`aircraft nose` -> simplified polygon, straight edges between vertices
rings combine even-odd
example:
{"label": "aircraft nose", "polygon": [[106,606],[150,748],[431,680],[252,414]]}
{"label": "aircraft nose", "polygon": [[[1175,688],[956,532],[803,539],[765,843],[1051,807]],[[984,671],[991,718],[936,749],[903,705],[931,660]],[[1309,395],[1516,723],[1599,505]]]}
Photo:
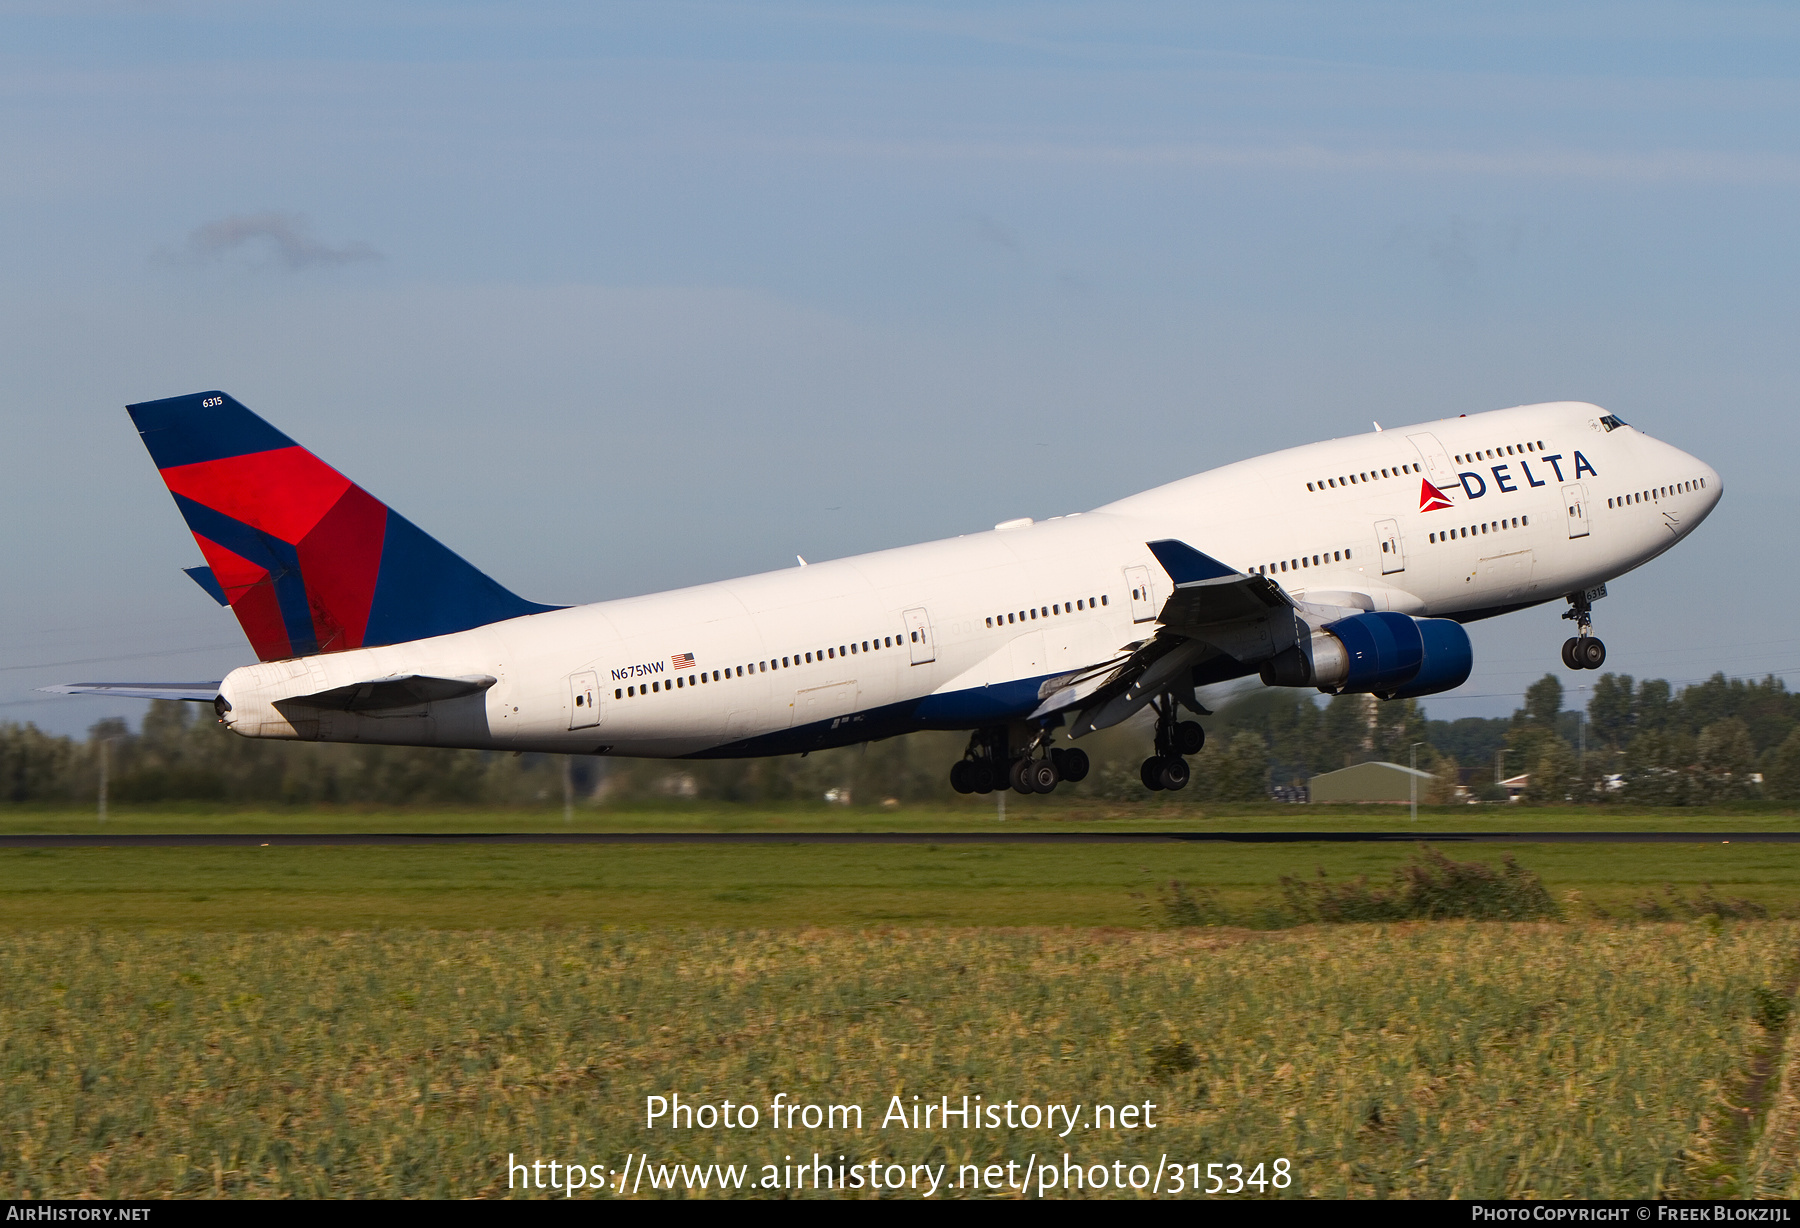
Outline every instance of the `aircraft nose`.
{"label": "aircraft nose", "polygon": [[1707,505],[1709,509],[1716,504],[1722,496],[1723,490],[1722,478],[1714,468],[1691,457],[1701,473],[1702,493],[1708,496]]}
{"label": "aircraft nose", "polygon": [[1716,469],[1691,454],[1679,452],[1681,466],[1689,473],[1697,475],[1699,482],[1698,493],[1702,501],[1702,516],[1709,513],[1722,496],[1723,488],[1722,479]]}

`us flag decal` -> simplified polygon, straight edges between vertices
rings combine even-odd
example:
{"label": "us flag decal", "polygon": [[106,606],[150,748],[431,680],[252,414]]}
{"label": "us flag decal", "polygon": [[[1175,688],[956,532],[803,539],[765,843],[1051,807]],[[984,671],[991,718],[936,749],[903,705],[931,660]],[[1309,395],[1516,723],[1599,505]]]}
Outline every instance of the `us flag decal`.
{"label": "us flag decal", "polygon": [[1428,480],[1422,479],[1419,508],[1420,512],[1452,508],[1453,504],[1441,491]]}
{"label": "us flag decal", "polygon": [[674,669],[694,668],[696,663],[693,653],[682,653],[671,656],[671,662]]}

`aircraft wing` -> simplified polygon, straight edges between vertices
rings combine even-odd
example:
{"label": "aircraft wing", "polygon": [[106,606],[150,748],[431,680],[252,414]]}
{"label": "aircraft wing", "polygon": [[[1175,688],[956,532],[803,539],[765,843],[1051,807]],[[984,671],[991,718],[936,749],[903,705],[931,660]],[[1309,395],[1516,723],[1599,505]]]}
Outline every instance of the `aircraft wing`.
{"label": "aircraft wing", "polygon": [[132,698],[173,700],[211,703],[219,694],[220,682],[216,681],[155,683],[145,682],[55,684],[36,689],[43,692],[66,695],[93,694]]}
{"label": "aircraft wing", "polygon": [[1147,544],[1177,586],[1158,614],[1158,622],[1171,630],[1195,629],[1245,621],[1262,621],[1278,610],[1295,608],[1295,603],[1277,583],[1265,576],[1241,573],[1178,540],[1165,540]]}
{"label": "aircraft wing", "polygon": [[1070,732],[1077,737],[1125,720],[1163,691],[1173,691],[1191,710],[1201,710],[1193,695],[1192,667],[1225,656],[1242,665],[1254,665],[1285,649],[1296,640],[1295,603],[1280,586],[1265,576],[1242,573],[1176,539],[1146,543],[1176,586],[1159,612],[1156,635],[1128,647],[1129,656],[1077,676],[1053,681],[1062,685],[1039,706],[1034,717],[1081,706]]}

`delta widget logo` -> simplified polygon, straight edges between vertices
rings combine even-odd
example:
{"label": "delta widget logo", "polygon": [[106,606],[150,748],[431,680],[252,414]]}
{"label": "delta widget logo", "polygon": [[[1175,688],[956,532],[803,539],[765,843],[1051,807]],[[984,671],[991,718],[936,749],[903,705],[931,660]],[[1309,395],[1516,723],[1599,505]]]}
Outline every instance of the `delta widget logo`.
{"label": "delta widget logo", "polygon": [[1419,511],[1424,512],[1453,508],[1453,503],[1433,483],[1426,479],[1422,479],[1420,496]]}

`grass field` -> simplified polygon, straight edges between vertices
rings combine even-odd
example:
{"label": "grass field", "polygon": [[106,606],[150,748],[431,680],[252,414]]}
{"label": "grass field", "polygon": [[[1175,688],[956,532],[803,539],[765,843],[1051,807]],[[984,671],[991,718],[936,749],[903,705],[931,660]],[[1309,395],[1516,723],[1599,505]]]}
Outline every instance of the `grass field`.
{"label": "grass field", "polygon": [[[1459,860],[1515,857],[1541,876],[1566,917],[1555,925],[1451,922],[1166,931],[1156,889],[1177,879],[1247,918],[1267,915],[1285,875],[1388,879],[1412,845],[310,846],[0,850],[0,1196],[507,1195],[507,1155],[617,1169],[633,1154],[660,1163],[748,1164],[752,1184],[791,1155],[950,1165],[941,1179],[1068,1154],[1086,1165],[1203,1165],[1290,1162],[1288,1195],[1629,1197],[1800,1192],[1800,1030],[1791,1026],[1800,924],[1789,920],[1632,923],[1638,902],[1702,888],[1800,917],[1800,847],[1744,844],[1618,845],[1521,843],[1448,849]],[[182,810],[117,814],[110,831],[560,830],[560,816],[514,812],[255,813]],[[1158,1129],[903,1130],[878,1124],[892,1094],[1091,1106],[1154,1103]],[[674,809],[580,816],[577,825],[618,830],[969,829],[981,819],[962,812],[700,811]],[[678,1091],[699,1101],[859,1103],[864,1129],[645,1130],[644,1097]],[[1717,824],[1711,831],[1792,826],[1795,815],[1457,811],[1424,820],[1459,829]],[[11,831],[92,830],[92,815],[0,812]],[[1008,823],[1195,826],[1194,811],[1155,820],[1012,814]],[[1202,820],[1264,830],[1305,808],[1262,807]],[[1330,815],[1345,827],[1406,823],[1386,808]]]}
{"label": "grass field", "polygon": [[[589,929],[240,934],[14,932],[0,949],[5,1031],[0,1189],[10,1196],[293,1195],[506,1195],[509,1155],[618,1169],[628,1157],[749,1165],[754,1181],[791,1155],[947,1165],[947,1183],[977,1165],[1068,1155],[1084,1166],[1231,1163],[1289,1166],[1287,1195],[1625,1197],[1717,1190],[1690,1159],[1731,1149],[1706,1131],[1767,1035],[1760,1003],[1789,973],[1799,929],[1794,924],[1638,926],[1440,924],[1288,931],[1280,935],[935,930],[844,932],[629,934]],[[1076,1128],[910,1129],[880,1124],[890,1096],[1081,1106]],[[760,1130],[645,1129],[646,1097],[678,1091],[693,1101],[762,1104]],[[779,1092],[803,1103],[861,1105],[863,1128],[770,1130],[766,1108]],[[1093,1105],[1150,1105],[1151,1129],[1093,1128]],[[1777,1187],[1793,1174],[1776,1158],[1764,1178]]]}
{"label": "grass field", "polygon": [[1166,797],[1135,803],[1092,802],[1074,798],[1030,797],[1008,796],[1003,827],[995,799],[973,799],[940,807],[843,807],[814,804],[778,808],[700,803],[674,803],[618,808],[577,807],[567,824],[560,808],[489,809],[306,807],[261,810],[191,804],[113,808],[106,825],[98,824],[94,809],[0,806],[0,833],[434,832],[593,831],[597,832],[864,831],[1132,830],[1293,831],[1368,830],[1391,831],[1546,831],[1618,829],[1703,832],[1800,830],[1800,811],[1763,804],[1678,808],[1470,806],[1420,807],[1416,824],[1402,805],[1193,804]]}
{"label": "grass field", "polygon": [[[1252,910],[1276,898],[1282,875],[1384,878],[1413,854],[1411,845],[1170,845],[1140,846],[831,845],[667,846],[317,846],[0,850],[0,926],[175,926],[221,930],[322,927],[421,926],[461,929],[552,925],[751,929],[808,926],[1147,926],[1144,896],[1172,879],[1215,890],[1230,909]],[[1540,874],[1558,901],[1572,901],[1577,919],[1598,907],[1616,914],[1672,885],[1685,894],[1710,883],[1720,895],[1755,900],[1777,915],[1800,912],[1800,846],[1737,843],[1687,845],[1482,845],[1452,851],[1457,858],[1495,861],[1508,852]]]}

